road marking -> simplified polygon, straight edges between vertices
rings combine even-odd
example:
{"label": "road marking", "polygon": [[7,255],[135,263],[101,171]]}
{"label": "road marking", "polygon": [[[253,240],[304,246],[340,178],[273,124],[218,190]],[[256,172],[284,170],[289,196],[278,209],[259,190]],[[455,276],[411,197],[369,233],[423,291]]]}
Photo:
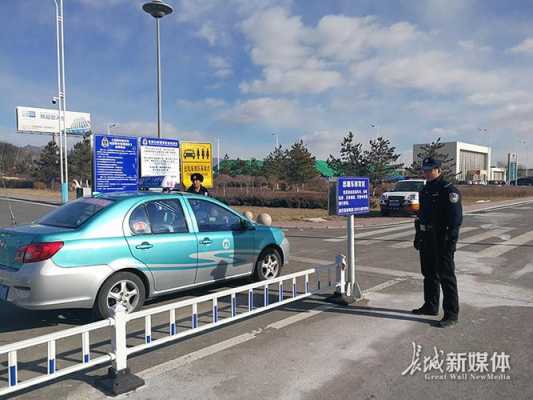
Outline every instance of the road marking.
{"label": "road marking", "polygon": [[[367,237],[381,234],[399,230],[412,230],[412,226],[405,223],[386,228],[368,231],[355,234],[355,239],[365,238]],[[347,237],[346,235],[337,237],[324,239],[324,241],[329,242],[339,242],[346,241]]]}
{"label": "road marking", "polygon": [[412,228],[404,232],[401,232],[387,235],[374,238],[372,238],[362,241],[357,242],[357,245],[371,245],[377,243],[375,242],[384,241],[388,241],[397,239],[406,236],[413,235],[413,237],[415,232]]}
{"label": "road marking", "polygon": [[528,264],[519,270],[514,272],[510,277],[513,279],[518,279],[524,275],[528,274],[533,272],[533,264],[529,263],[531,264]]}
{"label": "road marking", "polygon": [[476,244],[482,241],[493,237],[497,237],[516,228],[499,228],[501,229],[496,229],[471,236],[467,238],[467,242],[460,241],[455,248],[460,249],[468,245]]}
{"label": "road marking", "polygon": [[293,324],[307,319],[317,315],[327,310],[336,307],[333,305],[323,305],[311,310],[306,312],[302,312],[297,314],[275,322],[267,325],[266,329],[270,328],[278,330],[284,328]]}
{"label": "road marking", "polygon": [[368,232],[356,233],[355,236],[356,239],[361,238],[363,238],[375,235],[401,230],[411,229],[413,225],[405,223],[407,224],[402,224],[399,226],[395,226],[387,228],[369,231]]}
{"label": "road marking", "polygon": [[29,204],[42,206],[56,208],[60,206],[58,205],[43,203],[35,201],[28,200],[18,199],[3,197],[0,196],[0,201],[12,202],[29,203]]}
{"label": "road marking", "polygon": [[[155,366],[142,371],[138,374],[141,378],[146,379],[154,378],[164,373],[205,358],[247,342],[255,338],[266,329],[282,329],[294,324],[318,315],[328,310],[338,307],[332,304],[324,304],[306,312],[302,312],[272,323],[263,328],[252,331],[212,345],[207,347]],[[393,286],[406,280],[406,278],[399,278],[390,280],[382,283],[363,291],[363,294],[370,294]]]}
{"label": "road marking", "polygon": [[139,375],[144,379],[149,379],[159,375],[163,372],[175,369],[199,360],[254,339],[261,330],[243,334],[201,349],[177,358],[142,371]]}
{"label": "road marking", "polygon": [[[417,279],[422,279],[422,276],[420,274],[407,271],[391,270],[391,269],[375,267],[356,265],[356,271],[359,272],[373,273],[387,276],[402,277],[407,277]],[[291,260],[304,263],[315,265],[328,266],[334,263],[331,261],[325,260],[305,257],[291,256]]]}
{"label": "road marking", "polygon": [[508,252],[513,250],[533,240],[533,231],[530,231],[523,234],[510,239],[502,244],[495,245],[488,248],[478,253],[478,257],[498,257],[503,255]]}
{"label": "road marking", "polygon": [[401,278],[392,279],[377,285],[373,287],[366,290],[363,290],[363,294],[375,292],[391,287],[397,284],[407,280],[407,278],[405,277],[399,277]]}
{"label": "road marking", "polygon": [[[407,241],[405,242],[397,243],[390,246],[388,247],[395,248],[409,248],[413,246],[413,242],[411,241]],[[479,229],[479,227],[463,227],[465,228],[461,228],[461,232],[464,233]],[[413,240],[414,238],[414,231],[413,233]]]}

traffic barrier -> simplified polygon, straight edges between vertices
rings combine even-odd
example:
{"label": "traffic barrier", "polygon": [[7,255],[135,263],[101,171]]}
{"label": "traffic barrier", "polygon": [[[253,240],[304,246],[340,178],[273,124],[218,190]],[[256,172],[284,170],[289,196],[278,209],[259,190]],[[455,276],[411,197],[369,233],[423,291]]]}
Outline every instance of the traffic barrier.
{"label": "traffic barrier", "polygon": [[[161,345],[270,310],[277,307],[309,297],[326,286],[322,284],[326,278],[327,288],[332,286],[336,273],[332,269],[340,268],[340,264],[313,268],[267,280],[217,292],[208,295],[197,297],[128,314],[123,306],[119,304],[113,309],[113,316],[105,320],[6,345],[0,347],[0,357],[7,354],[8,362],[8,387],[0,387],[0,396],[13,393],[79,371],[110,362],[113,366],[109,369],[108,376],[100,380],[100,387],[106,392],[116,395],[128,392],[144,384],[143,380],[128,372],[127,361],[129,356]],[[24,380],[19,380],[18,371],[17,352],[48,343],[47,374]],[[56,345],[58,340],[77,335],[81,336],[82,346],[80,363],[59,370],[56,359],[57,350]],[[106,328],[110,330],[112,351],[93,359],[91,357],[91,332]],[[144,343],[127,348],[127,325],[130,321],[144,319]],[[168,313],[168,335],[157,339],[152,338],[152,315]],[[176,310],[190,308],[190,328],[180,332],[177,331],[176,318]],[[211,322],[200,324],[198,311],[199,304],[211,303]],[[230,316],[225,318],[220,317],[219,299],[230,296]],[[247,303],[244,311],[239,312],[238,294],[247,294]],[[262,304],[254,304],[254,289],[262,289],[263,295]],[[311,291],[309,278],[316,275],[316,287]],[[297,282],[303,278],[303,290],[300,294],[297,289]],[[276,301],[271,301],[271,287],[275,287]],[[291,296],[284,296],[287,288]]]}

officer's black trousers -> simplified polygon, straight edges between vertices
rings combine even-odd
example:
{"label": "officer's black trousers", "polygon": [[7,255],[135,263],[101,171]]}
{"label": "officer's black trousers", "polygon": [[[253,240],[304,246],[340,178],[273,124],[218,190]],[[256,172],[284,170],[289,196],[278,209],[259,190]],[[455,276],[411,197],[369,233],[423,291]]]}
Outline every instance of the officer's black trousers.
{"label": "officer's black trousers", "polygon": [[443,308],[445,316],[452,318],[458,318],[459,309],[457,283],[455,273],[454,253],[455,251],[454,245],[449,241],[445,239],[444,233],[440,234],[437,232],[424,232],[422,244],[420,251],[421,268],[424,279],[424,294],[425,306],[430,309],[436,311],[439,309],[439,304],[440,286],[442,287],[443,295]]}

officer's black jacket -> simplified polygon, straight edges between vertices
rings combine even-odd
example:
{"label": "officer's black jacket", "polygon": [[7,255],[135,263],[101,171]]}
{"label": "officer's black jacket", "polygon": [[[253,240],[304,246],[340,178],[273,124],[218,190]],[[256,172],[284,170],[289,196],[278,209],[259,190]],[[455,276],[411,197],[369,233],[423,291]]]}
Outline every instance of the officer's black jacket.
{"label": "officer's black jacket", "polygon": [[200,187],[198,193],[195,189],[193,185],[191,185],[187,190],[187,192],[202,195],[207,196],[209,195],[208,191],[205,187],[201,186]]}
{"label": "officer's black jacket", "polygon": [[421,224],[432,226],[435,231],[440,232],[447,232],[451,240],[457,240],[459,233],[459,228],[462,223],[463,216],[460,192],[455,186],[448,182],[441,176],[434,180],[426,183],[419,195],[420,203],[420,209],[418,217]]}

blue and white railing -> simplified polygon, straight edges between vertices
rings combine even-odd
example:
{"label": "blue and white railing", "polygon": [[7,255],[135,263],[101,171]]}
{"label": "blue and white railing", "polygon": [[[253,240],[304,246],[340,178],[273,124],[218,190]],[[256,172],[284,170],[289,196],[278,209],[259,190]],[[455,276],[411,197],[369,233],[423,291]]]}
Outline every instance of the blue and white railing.
{"label": "blue and white railing", "polygon": [[[270,310],[308,297],[325,286],[331,287],[333,281],[339,277],[337,264],[318,268],[313,268],[272,279],[221,291],[211,294],[156,307],[129,314],[121,305],[117,305],[111,318],[93,323],[6,345],[0,347],[0,360],[7,354],[8,364],[8,387],[0,387],[0,396],[8,394],[37,385],[63,376],[99,365],[111,362],[114,372],[126,371],[128,356],[170,342]],[[43,344],[48,344],[47,365],[47,374],[23,380],[19,379],[17,354],[21,351]],[[57,340],[81,335],[82,349],[80,362],[58,370],[56,354]],[[106,328],[110,330],[112,350],[96,358],[91,358],[91,333],[97,330]],[[144,318],[144,343],[127,347],[127,327],[129,322]],[[152,336],[152,315],[168,313],[168,335],[156,339]],[[190,313],[190,327],[178,332],[176,321],[176,310],[188,309]],[[198,310],[200,305],[204,305],[209,303],[211,310],[210,322],[200,323]],[[221,319],[220,299],[229,296],[230,302],[230,315]],[[255,289],[262,289],[263,298],[260,304],[255,304]],[[312,291],[309,284],[311,276],[316,277],[316,286]],[[248,301],[243,304],[238,304],[239,294]],[[297,292],[298,281],[303,284],[303,291]]]}

